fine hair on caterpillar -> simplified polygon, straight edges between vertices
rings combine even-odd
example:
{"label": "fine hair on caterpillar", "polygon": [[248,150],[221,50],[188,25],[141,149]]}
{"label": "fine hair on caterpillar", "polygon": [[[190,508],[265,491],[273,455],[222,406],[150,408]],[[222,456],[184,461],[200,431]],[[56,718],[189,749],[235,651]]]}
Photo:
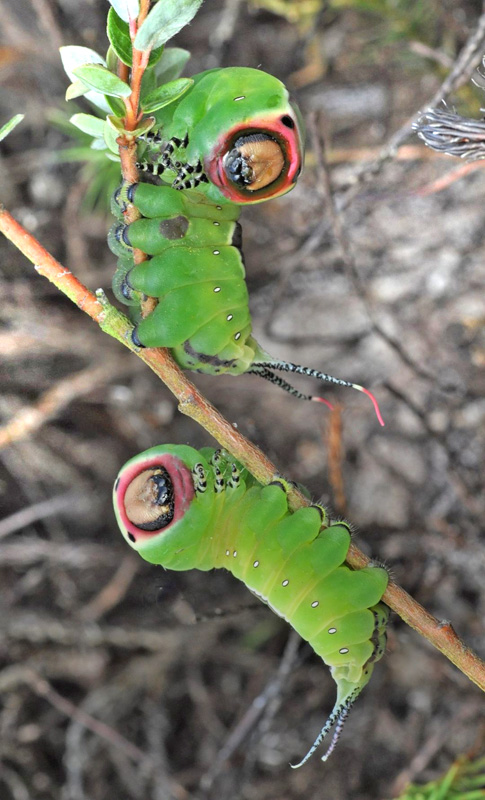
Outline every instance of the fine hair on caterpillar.
{"label": "fine hair on caterpillar", "polygon": [[350,545],[350,528],[345,522],[330,522],[323,506],[309,506],[293,512],[289,509],[287,494],[290,484],[277,475],[271,484],[263,486],[223,451],[206,448],[199,451],[187,446],[163,445],[147,450],[129,461],[120,471],[114,485],[113,500],[118,524],[126,542],[148,562],[176,570],[226,568],[300,634],[329,667],[337,686],[337,698],[333,709],[311,748],[295,768],[303,765],[333,729],[333,735],[323,761],[333,752],[352,705],[371,677],[375,664],[384,654],[389,609],[381,600],[388,583],[387,570],[372,564],[356,571],[344,564]]}

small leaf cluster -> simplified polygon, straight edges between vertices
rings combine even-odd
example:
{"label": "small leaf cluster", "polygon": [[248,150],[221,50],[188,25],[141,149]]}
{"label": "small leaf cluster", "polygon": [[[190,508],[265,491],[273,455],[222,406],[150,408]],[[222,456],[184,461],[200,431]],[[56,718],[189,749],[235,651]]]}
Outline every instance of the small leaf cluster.
{"label": "small leaf cluster", "polygon": [[[166,48],[165,43],[191,21],[203,0],[161,0],[155,3],[138,29],[135,24],[139,13],[139,0],[110,0],[111,5],[107,21],[107,33],[110,45],[105,57],[86,47],[78,46],[67,46],[60,48],[62,63],[71,83],[66,92],[66,101],[82,96],[95,107],[95,113],[75,113],[69,121],[81,131],[91,137],[91,148],[105,153],[109,160],[119,161],[117,138],[121,135],[135,137],[147,132],[153,125],[153,119],[143,117],[175,101],[191,87],[193,79],[179,77],[190,54],[181,48]],[[123,75],[133,69],[133,51],[138,51],[146,60],[140,91],[137,113],[138,122],[136,129],[126,130],[125,123],[128,102],[132,94],[132,86],[119,75],[119,64],[125,65]]]}
{"label": "small leaf cluster", "polygon": [[421,786],[410,784],[398,800],[480,800],[485,797],[485,758],[480,758],[476,760],[471,760],[465,757],[460,757],[441,778]]}

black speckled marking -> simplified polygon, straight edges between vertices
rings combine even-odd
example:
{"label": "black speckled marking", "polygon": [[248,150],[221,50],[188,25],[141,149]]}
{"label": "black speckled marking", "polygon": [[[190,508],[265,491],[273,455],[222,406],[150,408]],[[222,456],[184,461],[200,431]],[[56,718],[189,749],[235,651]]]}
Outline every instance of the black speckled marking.
{"label": "black speckled marking", "polygon": [[165,238],[169,240],[174,240],[184,238],[189,226],[189,222],[188,218],[182,215],[180,215],[171,219],[163,220],[161,221],[159,226],[160,234]]}
{"label": "black speckled marking", "polygon": [[210,364],[217,367],[225,367],[238,366],[235,363],[235,359],[227,360],[223,360],[214,355],[209,355],[195,351],[191,345],[190,340],[186,340],[183,344],[183,348],[185,353],[199,362],[205,364]]}

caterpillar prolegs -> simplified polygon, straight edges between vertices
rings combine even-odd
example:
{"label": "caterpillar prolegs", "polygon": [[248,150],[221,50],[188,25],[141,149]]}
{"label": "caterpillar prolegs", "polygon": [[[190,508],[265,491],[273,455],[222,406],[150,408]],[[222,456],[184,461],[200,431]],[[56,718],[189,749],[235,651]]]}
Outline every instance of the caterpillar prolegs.
{"label": "caterpillar prolegs", "polygon": [[305,763],[333,727],[333,739],[322,760],[326,760],[334,748],[351,707],[371,676],[375,663],[384,655],[388,609],[381,601],[388,582],[387,570],[376,565],[354,570],[344,564],[350,544],[350,528],[343,522],[328,525],[324,509],[315,505],[291,512],[288,507],[286,482],[279,478],[267,486],[261,485],[247,472],[220,451],[207,448],[199,451],[187,446],[164,445],[149,449],[129,461],[120,471],[114,486],[113,501],[119,527],[128,544],[147,561],[175,570],[227,568],[277,614],[288,621],[330,668],[338,689],[335,706],[312,747],[295,768]]}

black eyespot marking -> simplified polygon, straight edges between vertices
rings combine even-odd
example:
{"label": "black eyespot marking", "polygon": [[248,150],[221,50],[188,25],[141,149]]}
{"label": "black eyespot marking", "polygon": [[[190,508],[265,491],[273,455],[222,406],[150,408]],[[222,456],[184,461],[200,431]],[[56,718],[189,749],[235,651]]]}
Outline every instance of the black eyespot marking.
{"label": "black eyespot marking", "polygon": [[136,537],[130,532],[128,532],[128,537],[130,541],[135,542],[136,542]]}
{"label": "black eyespot marking", "polygon": [[293,129],[295,126],[294,120],[288,115],[285,115],[281,118],[281,122],[287,127],[291,129]]}
{"label": "black eyespot marking", "polygon": [[141,472],[133,478],[127,487],[124,498],[125,513],[131,523],[141,530],[151,532],[159,531],[171,524],[174,516],[175,505],[173,484],[169,474],[165,468],[158,464]]}
{"label": "black eyespot marking", "polygon": [[117,491],[120,481],[120,480],[119,476],[116,480],[114,487],[114,490]]}

